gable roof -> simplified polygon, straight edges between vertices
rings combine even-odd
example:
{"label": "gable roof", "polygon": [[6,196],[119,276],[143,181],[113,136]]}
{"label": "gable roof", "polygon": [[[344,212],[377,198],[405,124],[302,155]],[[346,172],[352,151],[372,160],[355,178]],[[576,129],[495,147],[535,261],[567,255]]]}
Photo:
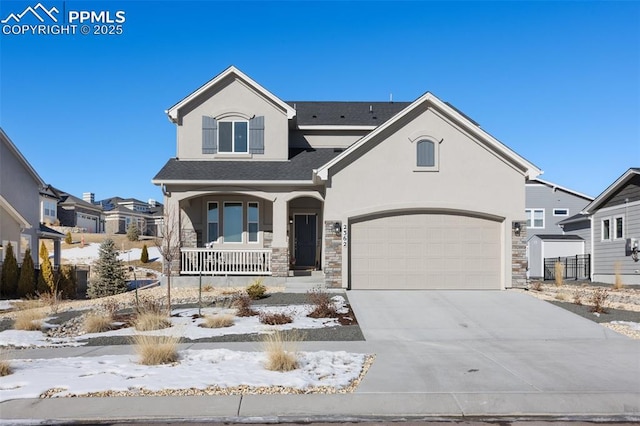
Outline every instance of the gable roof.
{"label": "gable roof", "polygon": [[28,172],[29,172],[40,187],[44,187],[45,183],[43,180],[31,165],[22,154],[17,147],[0,126],[0,138],[5,144],[14,154],[23,165]]}
{"label": "gable roof", "polygon": [[318,169],[317,174],[322,180],[327,180],[330,168],[342,161],[346,158],[350,156],[361,147],[389,128],[423,104],[427,104],[442,113],[455,122],[488,146],[493,151],[518,168],[521,169],[526,178],[532,179],[543,173],[540,169],[516,153],[486,132],[480,128],[477,124],[451,106],[443,102],[430,92],[427,92],[400,112],[368,134],[353,144],[341,154]]}
{"label": "gable roof", "polygon": [[357,126],[363,130],[371,130],[383,123],[408,106],[411,102],[354,102],[332,101],[288,101],[286,102],[296,110],[296,119],[298,128],[310,130],[322,130],[325,125],[335,129],[335,126]]}
{"label": "gable roof", "polygon": [[584,199],[589,201],[593,201],[594,197],[589,196],[585,194],[578,192],[545,180],[537,178],[527,180],[526,184],[534,183],[538,183],[546,186],[553,189],[557,189],[570,194]]}
{"label": "gable roof", "polygon": [[292,107],[281,100],[252,79],[232,65],[225,70],[174,105],[165,111],[171,121],[175,124],[178,120],[179,110],[196,99],[203,93],[215,86],[228,77],[232,76],[240,80],[282,109],[286,114],[288,119],[292,118],[296,115],[296,111]]}
{"label": "gable roof", "polygon": [[589,204],[584,208],[583,212],[587,214],[592,214],[612,195],[618,190],[622,188],[635,176],[640,174],[640,168],[630,168],[621,176],[598,196]]}
{"label": "gable roof", "polygon": [[585,240],[581,237],[577,235],[552,234],[537,234],[531,237],[532,238],[538,238],[542,240],[548,240],[579,241],[583,241]]}
{"label": "gable roof", "polygon": [[579,213],[561,221],[557,222],[557,225],[561,226],[566,224],[577,223],[589,220],[589,215],[583,213]]}
{"label": "gable roof", "polygon": [[223,182],[229,184],[233,182],[240,182],[244,184],[251,182],[263,182],[268,181],[282,184],[305,181],[313,183],[313,170],[321,166],[340,154],[341,150],[330,148],[320,149],[290,149],[289,161],[189,161],[170,159],[152,180],[154,184],[206,183]]}
{"label": "gable roof", "polygon": [[63,206],[78,206],[96,211],[101,212],[103,211],[102,206],[90,203],[70,194],[53,187],[52,187],[60,196],[60,200],[59,204]]}

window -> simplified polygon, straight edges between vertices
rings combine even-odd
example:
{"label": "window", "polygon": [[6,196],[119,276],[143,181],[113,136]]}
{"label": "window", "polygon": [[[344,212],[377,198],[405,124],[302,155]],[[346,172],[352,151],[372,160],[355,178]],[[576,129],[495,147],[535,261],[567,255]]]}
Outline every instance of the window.
{"label": "window", "polygon": [[219,152],[224,153],[248,153],[248,121],[224,121],[219,123],[218,130]]}
{"label": "window", "polygon": [[614,223],[615,227],[613,235],[614,239],[620,239],[624,237],[624,220],[622,216],[620,216],[614,218]]}
{"label": "window", "polygon": [[258,235],[259,213],[259,207],[257,202],[249,202],[247,210],[247,222],[248,238],[248,242],[258,242]]}
{"label": "window", "polygon": [[52,217],[55,218],[56,216],[56,203],[49,201],[44,201],[44,216],[48,217]]}
{"label": "window", "polygon": [[609,219],[603,219],[602,222],[602,228],[601,239],[604,240],[610,240],[611,238],[611,220]]}
{"label": "window", "polygon": [[225,202],[223,209],[223,237],[225,243],[242,243],[243,223],[243,204],[240,202]]}
{"label": "window", "polygon": [[207,219],[208,235],[208,242],[216,242],[219,237],[219,219],[218,202],[209,202],[208,205]]}
{"label": "window", "polygon": [[553,215],[556,216],[568,216],[569,214],[569,209],[563,208],[554,208],[553,211]]}
{"label": "window", "polygon": [[544,209],[526,209],[525,211],[527,218],[527,228],[545,228],[544,221]]}
{"label": "window", "polygon": [[435,151],[434,142],[427,140],[422,140],[417,143],[417,167],[435,167]]}

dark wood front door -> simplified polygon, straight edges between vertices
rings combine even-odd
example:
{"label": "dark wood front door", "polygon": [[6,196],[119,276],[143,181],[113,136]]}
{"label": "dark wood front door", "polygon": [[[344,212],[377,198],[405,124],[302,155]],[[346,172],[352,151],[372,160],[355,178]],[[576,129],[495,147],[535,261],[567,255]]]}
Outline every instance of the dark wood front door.
{"label": "dark wood front door", "polygon": [[316,251],[317,219],[315,214],[297,214],[294,216],[295,238],[295,251],[296,267],[316,267]]}

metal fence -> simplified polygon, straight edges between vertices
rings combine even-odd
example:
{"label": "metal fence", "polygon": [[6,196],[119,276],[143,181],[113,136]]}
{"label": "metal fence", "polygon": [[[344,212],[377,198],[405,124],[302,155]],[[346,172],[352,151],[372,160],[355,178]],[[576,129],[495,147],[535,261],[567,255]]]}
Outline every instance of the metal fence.
{"label": "metal fence", "polygon": [[559,262],[563,267],[563,279],[570,279],[581,280],[590,279],[590,274],[591,258],[589,253],[585,255],[578,255],[566,257],[548,258],[544,258],[544,280],[555,280],[555,265]]}

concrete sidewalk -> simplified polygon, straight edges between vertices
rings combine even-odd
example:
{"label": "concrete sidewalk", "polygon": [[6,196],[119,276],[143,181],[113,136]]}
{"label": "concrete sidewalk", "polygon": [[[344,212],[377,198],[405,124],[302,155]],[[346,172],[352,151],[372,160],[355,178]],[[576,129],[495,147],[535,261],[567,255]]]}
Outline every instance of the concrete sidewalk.
{"label": "concrete sidewalk", "polygon": [[[321,395],[262,395],[195,397],[75,398],[12,400],[0,404],[0,418],[5,422],[53,423],[62,421],[113,422],[129,420],[262,421],[395,420],[399,419],[446,418],[518,419],[523,418],[640,420],[640,341],[629,339],[590,321],[526,295],[510,292],[352,292],[348,295],[367,340],[363,342],[302,342],[299,350],[343,350],[377,355],[375,361],[357,390],[351,394]],[[10,358],[44,358],[134,353],[131,346],[108,346],[15,351]],[[224,348],[253,351],[260,349],[256,343],[208,343],[183,346],[192,349]]]}

